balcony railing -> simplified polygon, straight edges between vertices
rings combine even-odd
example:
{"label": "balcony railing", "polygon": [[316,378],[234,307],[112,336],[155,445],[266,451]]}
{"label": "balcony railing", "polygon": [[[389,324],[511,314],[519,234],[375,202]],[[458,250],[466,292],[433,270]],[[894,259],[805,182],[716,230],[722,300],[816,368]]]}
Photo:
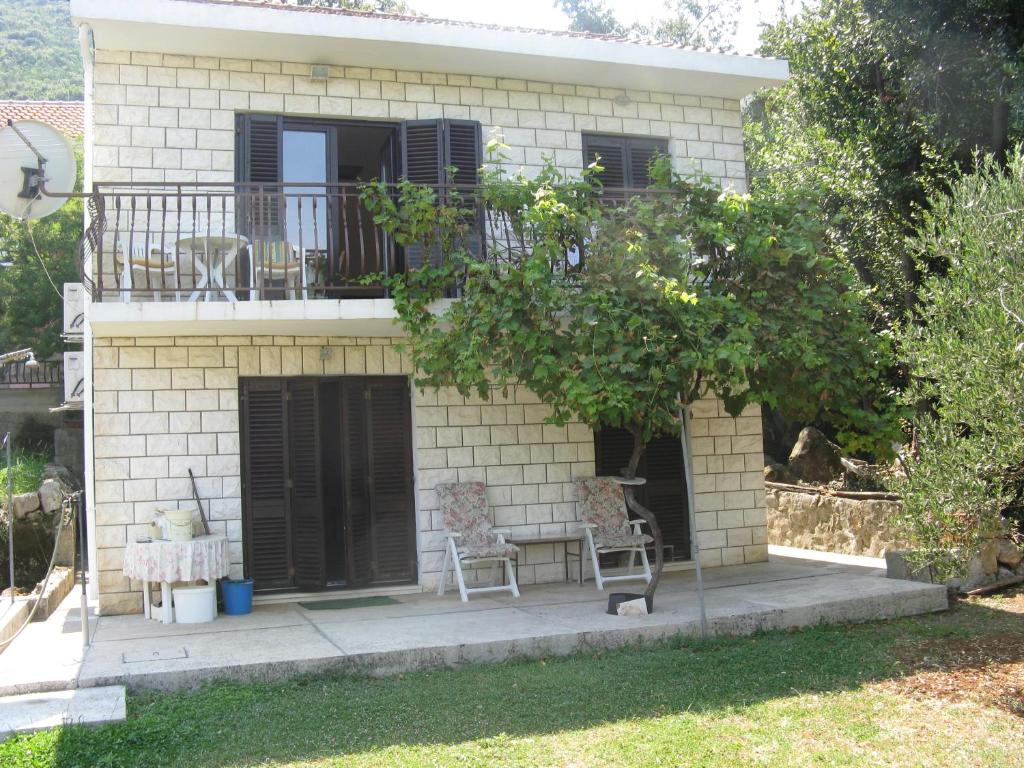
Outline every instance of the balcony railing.
{"label": "balcony railing", "polygon": [[[87,201],[91,223],[81,243],[82,278],[95,301],[170,301],[179,302],[386,297],[386,289],[369,276],[399,274],[438,257],[420,246],[401,247],[376,224],[360,198],[361,184],[349,183],[287,185],[229,184],[97,184]],[[511,221],[508,213],[490,210],[479,204],[468,227],[464,248],[479,258],[513,261],[529,251],[531,238],[520,222]],[[564,261],[555,267],[569,270],[581,264],[582,244],[568,243]],[[473,199],[473,188],[459,188],[464,206]],[[648,191],[616,190],[608,199],[620,201],[623,195]]]}

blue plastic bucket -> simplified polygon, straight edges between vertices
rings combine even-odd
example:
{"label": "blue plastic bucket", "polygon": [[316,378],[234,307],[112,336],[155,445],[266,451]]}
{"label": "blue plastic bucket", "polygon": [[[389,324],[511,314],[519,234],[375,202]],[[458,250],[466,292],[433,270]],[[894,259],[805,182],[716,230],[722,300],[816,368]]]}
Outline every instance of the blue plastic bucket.
{"label": "blue plastic bucket", "polygon": [[249,614],[252,609],[253,587],[253,580],[250,578],[237,580],[223,579],[221,583],[224,606],[224,613],[228,615],[240,615]]}

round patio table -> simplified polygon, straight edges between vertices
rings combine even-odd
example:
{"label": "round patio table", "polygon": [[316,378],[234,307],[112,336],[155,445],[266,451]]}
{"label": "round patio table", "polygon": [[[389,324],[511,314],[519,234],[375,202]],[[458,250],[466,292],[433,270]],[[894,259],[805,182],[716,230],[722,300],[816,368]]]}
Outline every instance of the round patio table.
{"label": "round patio table", "polygon": [[129,542],[125,551],[123,573],[128,577],[142,580],[144,595],[144,611],[146,618],[151,618],[149,581],[161,582],[162,612],[162,621],[166,624],[174,622],[170,585],[174,582],[188,582],[200,579],[212,584],[217,579],[229,576],[230,558],[227,538],[222,535],[213,534],[196,537],[186,541],[156,540],[141,542]]}
{"label": "round patio table", "polygon": [[241,248],[248,244],[248,240],[240,235],[217,236],[213,235],[198,235],[177,240],[176,246],[179,251],[188,251],[195,256],[194,264],[199,276],[195,291],[189,296],[189,301],[196,301],[199,295],[205,292],[205,300],[210,301],[212,295],[220,292],[231,302],[237,302],[237,295],[225,286],[225,269],[233,262]]}

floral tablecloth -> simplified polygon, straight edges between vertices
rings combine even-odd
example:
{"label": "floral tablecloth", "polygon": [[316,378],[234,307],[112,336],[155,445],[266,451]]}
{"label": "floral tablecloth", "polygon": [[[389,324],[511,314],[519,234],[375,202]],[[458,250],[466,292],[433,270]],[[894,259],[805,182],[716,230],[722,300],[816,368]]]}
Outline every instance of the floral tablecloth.
{"label": "floral tablecloth", "polygon": [[166,582],[189,581],[200,579],[210,582],[229,575],[230,558],[227,538],[221,535],[205,535],[186,541],[168,541],[158,540],[146,543],[129,542],[125,550],[123,573],[131,578],[142,580]]}

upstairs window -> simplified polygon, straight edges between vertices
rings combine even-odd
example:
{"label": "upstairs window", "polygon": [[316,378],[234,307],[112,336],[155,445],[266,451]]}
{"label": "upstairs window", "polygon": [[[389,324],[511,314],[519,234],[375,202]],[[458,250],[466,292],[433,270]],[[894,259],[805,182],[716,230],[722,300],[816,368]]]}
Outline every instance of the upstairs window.
{"label": "upstairs window", "polygon": [[650,162],[656,154],[668,154],[668,143],[667,139],[604,135],[583,133],[583,144],[584,164],[588,165],[598,160],[603,169],[599,177],[606,188],[646,188],[652,184],[649,171]]}

